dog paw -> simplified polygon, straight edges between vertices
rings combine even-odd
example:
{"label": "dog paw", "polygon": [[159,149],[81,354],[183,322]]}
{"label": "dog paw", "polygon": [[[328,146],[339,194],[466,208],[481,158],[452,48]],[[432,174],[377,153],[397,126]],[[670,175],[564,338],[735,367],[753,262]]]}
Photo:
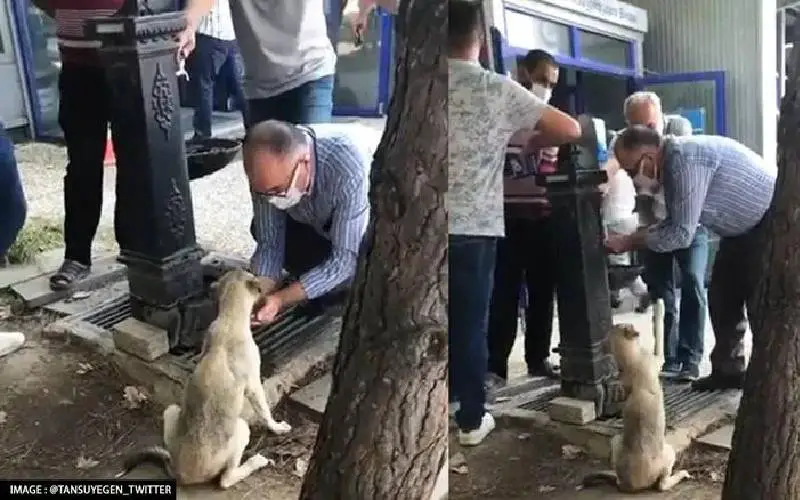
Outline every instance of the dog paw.
{"label": "dog paw", "polygon": [[269,466],[274,465],[274,461],[265,457],[262,455],[257,453],[252,456],[248,461],[250,463],[252,470],[256,470],[264,468]]}
{"label": "dog paw", "polygon": [[282,434],[286,434],[292,430],[292,426],[288,422],[282,421],[277,421],[268,426],[269,430],[278,435]]}

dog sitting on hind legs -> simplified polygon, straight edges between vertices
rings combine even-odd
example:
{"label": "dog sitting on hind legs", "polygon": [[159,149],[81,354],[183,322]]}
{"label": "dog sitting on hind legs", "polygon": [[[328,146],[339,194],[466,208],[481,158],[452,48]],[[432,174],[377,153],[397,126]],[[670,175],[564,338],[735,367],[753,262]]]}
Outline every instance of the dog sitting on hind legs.
{"label": "dog sitting on hind legs", "polygon": [[187,381],[181,405],[171,404],[163,413],[163,432],[164,446],[149,448],[130,457],[124,462],[124,470],[117,477],[125,475],[141,463],[149,462],[161,465],[167,474],[181,485],[200,484],[218,480],[220,488],[227,489],[270,463],[262,454],[255,454],[242,463],[243,456],[250,439],[250,428],[242,416],[245,400],[249,401],[260,418],[273,433],[283,434],[292,429],[289,423],[273,420],[261,381],[260,353],[251,333],[251,314],[265,292],[263,283],[254,275],[238,269],[225,274],[216,284],[219,308],[217,317],[208,329],[199,362]]}
{"label": "dog sitting on hind legs", "polygon": [[634,493],[652,489],[664,492],[670,490],[683,480],[691,477],[687,470],[674,471],[676,453],[665,437],[666,423],[663,391],[659,375],[664,359],[664,303],[660,298],[655,304],[653,319],[655,347],[651,353],[640,345],[638,331],[630,324],[615,325],[609,335],[610,348],[619,369],[621,381],[628,395],[622,411],[623,433],[614,437],[611,442],[611,471],[597,472],[584,477],[583,486],[594,486],[600,484],[612,484],[624,493]]}

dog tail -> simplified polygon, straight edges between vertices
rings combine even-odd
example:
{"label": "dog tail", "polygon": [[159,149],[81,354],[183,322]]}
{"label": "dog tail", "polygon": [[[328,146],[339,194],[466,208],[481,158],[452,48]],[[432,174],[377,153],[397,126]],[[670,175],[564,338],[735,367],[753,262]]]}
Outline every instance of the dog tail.
{"label": "dog tail", "polygon": [[591,473],[585,476],[582,483],[583,487],[592,487],[604,485],[618,486],[618,477],[616,473],[612,471],[599,471],[597,472]]}
{"label": "dog tail", "polygon": [[663,362],[664,358],[664,329],[665,307],[664,299],[660,298],[655,301],[653,308],[653,314],[652,319],[653,323],[654,345],[654,355]]}
{"label": "dog tail", "polygon": [[156,465],[161,467],[169,478],[175,478],[172,462],[172,458],[168,450],[160,446],[153,446],[133,454],[124,459],[122,472],[117,474],[116,479],[126,475],[139,465],[145,463]]}

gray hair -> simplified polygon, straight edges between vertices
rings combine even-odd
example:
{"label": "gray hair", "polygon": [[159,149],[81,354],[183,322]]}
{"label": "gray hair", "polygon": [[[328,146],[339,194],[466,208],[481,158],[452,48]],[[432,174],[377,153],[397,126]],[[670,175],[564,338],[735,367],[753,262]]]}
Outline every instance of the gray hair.
{"label": "gray hair", "polygon": [[654,106],[659,113],[663,115],[661,101],[656,93],[649,91],[638,91],[626,97],[623,107],[623,112],[626,119],[628,118],[632,107],[639,105],[646,104]]}
{"label": "gray hair", "polygon": [[305,132],[300,128],[292,124],[286,122],[275,120],[268,120],[255,125],[247,131],[245,141],[245,147],[255,148],[258,150],[266,150],[274,154],[281,156],[290,154],[297,150],[301,146],[307,144],[307,137]]}

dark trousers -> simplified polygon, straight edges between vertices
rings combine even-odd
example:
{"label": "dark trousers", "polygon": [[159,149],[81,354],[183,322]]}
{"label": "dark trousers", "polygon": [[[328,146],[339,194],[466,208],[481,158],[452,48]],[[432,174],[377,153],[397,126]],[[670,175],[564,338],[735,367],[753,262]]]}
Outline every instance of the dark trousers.
{"label": "dark trousers", "polygon": [[[111,92],[103,70],[99,68],[71,64],[63,66],[59,78],[59,124],[63,131],[66,144],[68,159],[64,181],[64,193],[65,215],[64,222],[65,258],[87,265],[91,264],[91,247],[101,215],[103,190],[104,160],[111,109]],[[118,242],[122,245],[119,223],[119,213],[115,209],[115,229]]]}
{"label": "dark trousers", "polygon": [[200,137],[210,137],[212,133],[212,117],[214,89],[218,77],[221,73],[226,79],[227,87],[231,92],[236,106],[242,113],[244,122],[247,123],[247,102],[244,96],[242,87],[243,69],[240,60],[238,45],[236,40],[226,41],[206,35],[198,34],[196,38],[196,47],[192,54],[192,81],[195,85],[196,101],[193,123],[195,136]]}
{"label": "dark trousers", "polygon": [[26,202],[23,188],[20,178],[13,143],[7,135],[4,127],[0,123],[0,262],[2,260],[15,240],[25,221],[26,215]]}
{"label": "dark trousers", "polygon": [[262,99],[252,99],[248,101],[249,113],[248,128],[257,123],[272,119],[298,124],[325,123],[332,121],[333,96],[332,98],[334,77],[331,75],[312,81],[273,97]]}
{"label": "dark trousers", "polygon": [[484,384],[487,371],[487,328],[496,253],[496,239],[490,237],[450,235],[448,255],[449,285],[448,315],[449,365],[450,400],[460,402],[460,407],[455,417],[460,429],[468,431],[478,428],[485,412],[485,400],[486,396]]}
{"label": "dark trousers", "polygon": [[489,371],[503,378],[507,378],[508,359],[516,339],[521,288],[524,284],[528,292],[528,302],[525,308],[526,329],[525,334],[525,358],[529,371],[538,368],[549,356],[553,325],[556,284],[556,263],[555,236],[552,218],[547,217],[536,220],[517,218],[506,218],[506,237],[498,241],[488,333]]}
{"label": "dark trousers", "polygon": [[764,222],[744,235],[721,239],[712,269],[711,281],[709,287],[709,313],[715,337],[715,345],[710,356],[713,372],[719,374],[739,374],[745,370],[744,336],[748,328],[746,309],[747,302],[754,296],[760,275],[760,265],[747,265],[754,257],[760,255],[759,234]]}
{"label": "dark trousers", "polygon": [[[659,253],[648,251],[643,254],[646,270],[645,277],[650,295],[654,299],[663,298],[665,307],[664,332],[665,364],[669,366],[681,366],[696,369],[702,360],[704,345],[707,299],[705,280],[708,255],[708,231],[701,227],[697,231],[694,239],[689,247],[668,253]],[[676,297],[677,287],[675,270],[676,264],[680,277],[680,308]]]}

